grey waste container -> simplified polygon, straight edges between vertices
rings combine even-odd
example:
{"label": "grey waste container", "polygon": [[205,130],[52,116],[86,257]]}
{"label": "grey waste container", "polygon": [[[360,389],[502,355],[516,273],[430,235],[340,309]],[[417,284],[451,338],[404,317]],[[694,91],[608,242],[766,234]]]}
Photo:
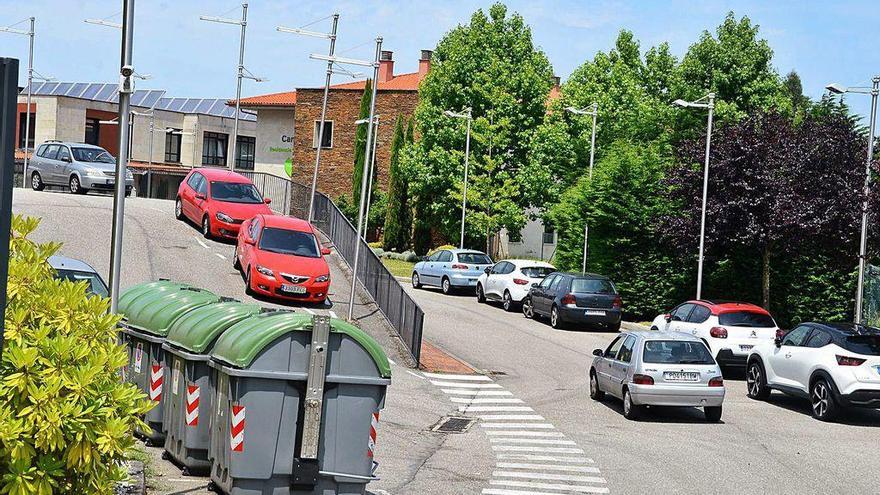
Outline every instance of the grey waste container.
{"label": "grey waste container", "polygon": [[144,419],[151,431],[137,431],[151,444],[159,444],[164,440],[163,423],[163,410],[161,404],[166,376],[164,352],[162,346],[172,323],[178,318],[189,311],[201,306],[219,301],[219,297],[208,291],[180,283],[162,280],[135,285],[121,294],[118,306],[119,312],[123,317],[119,324],[121,342],[127,347],[129,355],[129,364],[123,371],[124,380],[133,383],[158,405],[146,414]]}
{"label": "grey waste container", "polygon": [[236,324],[217,339],[209,364],[216,370],[215,412],[212,416],[210,449],[212,489],[231,495],[364,494],[367,483],[374,479],[373,449],[379,412],[383,407],[391,372],[388,360],[380,346],[362,330],[341,320],[290,313],[255,316]]}
{"label": "grey waste container", "polygon": [[256,305],[227,300],[219,303],[204,305],[186,313],[174,321],[169,330],[166,342],[162,345],[168,370],[170,374],[170,382],[166,382],[164,401],[165,457],[172,459],[182,466],[185,475],[208,471],[210,464],[207,455],[208,449],[210,414],[214,390],[211,381],[211,369],[208,365],[208,355],[218,337],[231,326],[247,318],[260,313],[261,308]]}

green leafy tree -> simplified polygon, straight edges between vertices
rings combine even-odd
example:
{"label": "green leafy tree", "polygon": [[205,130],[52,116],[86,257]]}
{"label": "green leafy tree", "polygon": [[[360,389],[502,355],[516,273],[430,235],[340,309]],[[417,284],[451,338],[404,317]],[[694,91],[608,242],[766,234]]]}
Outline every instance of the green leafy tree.
{"label": "green leafy tree", "polygon": [[391,154],[389,176],[388,203],[386,215],[384,222],[383,249],[401,252],[406,249],[410,239],[411,221],[409,214],[408,191],[407,180],[401,168],[401,153],[406,142],[403,119],[398,116],[391,145]]}
{"label": "green leafy tree", "polygon": [[46,494],[113,494],[115,483],[128,478],[122,461],[134,442],[134,428],[149,429],[139,418],[153,406],[135,386],[121,382],[119,373],[128,360],[126,350],[116,342],[119,316],[108,313],[109,300],[86,295],[86,284],[55,280],[47,259],[61,247],[53,243],[38,245],[27,238],[39,225],[38,219],[13,216],[8,282],[8,304],[5,311],[6,339],[0,367],[0,493],[15,495]]}
{"label": "green leafy tree", "polygon": [[477,244],[476,239],[484,237],[486,228],[493,230],[500,226],[515,227],[524,223],[523,197],[519,190],[518,175],[527,161],[528,145],[537,127],[544,119],[548,94],[551,87],[552,68],[545,54],[534,46],[531,31],[519,14],[509,14],[504,4],[496,3],[486,12],[479,10],[473,14],[469,24],[459,26],[447,33],[437,46],[432,59],[432,69],[420,86],[420,102],[415,114],[420,135],[415,151],[406,157],[412,161],[407,167],[412,173],[410,182],[420,210],[445,239],[458,239],[464,174],[465,122],[444,115],[444,111],[472,108],[473,118],[469,175],[468,202],[472,207],[467,222],[467,242]]}
{"label": "green leafy tree", "polygon": [[[352,201],[356,209],[359,204],[361,191],[362,181],[364,174],[364,165],[365,157],[371,150],[366,150],[366,145],[368,125],[359,125],[356,132],[355,143],[355,150],[352,180]],[[369,78],[365,84],[364,91],[360,103],[359,120],[369,118],[372,94],[372,82]]]}

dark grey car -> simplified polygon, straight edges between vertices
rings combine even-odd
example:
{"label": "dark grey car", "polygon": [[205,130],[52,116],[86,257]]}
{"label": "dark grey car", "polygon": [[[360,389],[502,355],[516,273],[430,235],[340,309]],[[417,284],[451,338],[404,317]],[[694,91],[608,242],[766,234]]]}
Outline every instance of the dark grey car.
{"label": "dark grey car", "polygon": [[530,318],[549,317],[552,328],[564,328],[570,325],[575,325],[581,327],[592,326],[614,331],[618,331],[621,323],[622,302],[613,283],[605,276],[587,273],[554,272],[546,277],[538,284],[532,287],[523,302],[523,314]]}
{"label": "dark grey car", "polygon": [[[48,186],[65,186],[73,194],[86,194],[90,189],[111,191],[115,188],[116,159],[101,147],[80,143],[49,141],[39,145],[27,167],[32,189],[39,191]],[[133,176],[128,170],[126,180],[126,195],[130,194],[133,186]]]}

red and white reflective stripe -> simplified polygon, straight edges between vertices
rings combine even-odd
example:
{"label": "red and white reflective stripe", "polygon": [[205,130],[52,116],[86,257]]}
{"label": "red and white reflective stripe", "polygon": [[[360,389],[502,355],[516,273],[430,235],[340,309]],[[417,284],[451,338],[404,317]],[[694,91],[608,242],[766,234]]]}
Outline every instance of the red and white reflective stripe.
{"label": "red and white reflective stripe", "polygon": [[160,365],[151,365],[150,386],[149,396],[152,401],[160,401],[162,395],[164,368]]}
{"label": "red and white reflective stripe", "polygon": [[198,414],[200,390],[198,386],[194,385],[187,385],[186,408],[186,422],[187,426],[198,426]]}
{"label": "red and white reflective stripe", "polygon": [[376,444],[378,423],[379,421],[379,412],[372,414],[371,422],[370,435],[367,455],[371,458],[373,457]]}
{"label": "red and white reflective stripe", "polygon": [[245,406],[233,405],[232,406],[230,437],[230,447],[233,452],[243,452],[243,445],[245,422]]}

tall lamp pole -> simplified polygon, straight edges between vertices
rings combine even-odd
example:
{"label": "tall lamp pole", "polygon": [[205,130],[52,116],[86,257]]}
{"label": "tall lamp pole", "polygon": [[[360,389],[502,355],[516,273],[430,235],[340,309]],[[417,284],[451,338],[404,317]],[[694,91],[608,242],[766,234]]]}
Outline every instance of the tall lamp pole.
{"label": "tall lamp pole", "polygon": [[868,94],[872,97],[867,151],[866,168],[861,216],[861,226],[857,288],[856,293],[854,323],[862,325],[863,317],[864,279],[867,251],[868,195],[870,191],[871,167],[873,160],[873,149],[876,127],[876,121],[878,101],[878,94],[880,94],[880,75],[872,77],[872,87],[845,87],[835,83],[827,85],[826,89],[835,94],[854,93]]}
{"label": "tall lamp pole", "polygon": [[460,241],[459,248],[464,249],[465,227],[467,200],[468,177],[469,169],[469,156],[470,134],[472,118],[472,108],[468,107],[461,112],[454,112],[450,110],[446,110],[444,114],[449,117],[454,118],[466,119],[467,123],[466,137],[463,194],[462,203],[461,226]]}
{"label": "tall lamp pole", "polygon": [[704,258],[705,230],[706,217],[707,195],[709,173],[710,151],[715,97],[715,93],[710,92],[707,96],[691,102],[678,99],[673,104],[683,107],[698,108],[708,108],[707,132],[702,198],[701,220],[697,280],[696,299],[701,299]]}
{"label": "tall lamp pole", "polygon": [[[378,134],[380,115],[377,114],[374,118],[374,125],[375,129],[372,139],[372,152],[371,165],[368,177],[367,199],[363,235],[364,240],[367,241],[367,237],[369,217],[371,202],[373,176],[375,172],[376,162],[376,154],[378,138]],[[366,124],[369,120],[365,119],[361,119],[354,122],[358,125]],[[364,145],[369,145],[369,142]]]}
{"label": "tall lamp pole", "polygon": [[[592,115],[591,142],[589,166],[589,178],[592,179],[594,164],[596,132],[597,128],[598,103],[594,102],[590,109],[586,108],[580,109],[570,106],[565,108],[566,111],[578,115]],[[586,273],[586,269],[588,252],[588,239],[589,231],[588,222],[585,221],[584,230],[584,241],[582,267],[582,273]]]}

